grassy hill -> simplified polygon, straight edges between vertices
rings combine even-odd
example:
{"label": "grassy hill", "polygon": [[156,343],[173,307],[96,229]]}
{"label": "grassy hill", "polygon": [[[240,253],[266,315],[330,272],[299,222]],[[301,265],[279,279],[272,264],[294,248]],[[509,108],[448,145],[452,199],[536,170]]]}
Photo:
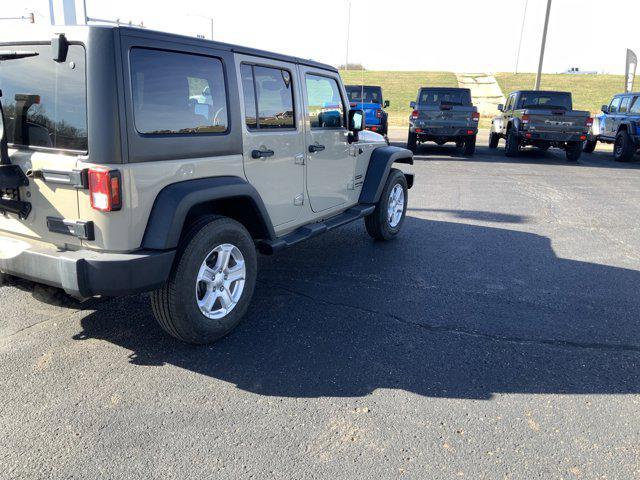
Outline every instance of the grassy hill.
{"label": "grassy hill", "polygon": [[[455,75],[449,72],[364,71],[364,84],[381,85],[385,96],[391,103],[389,110],[390,125],[397,126],[407,126],[410,113],[409,102],[414,101],[419,87],[424,86],[446,86],[457,87],[457,81]],[[601,105],[608,103],[613,95],[624,91],[624,75],[584,75],[544,74],[542,80],[542,89],[572,91],[575,108],[589,111],[593,113],[599,112]],[[535,74],[525,73],[521,74],[499,73],[495,76],[502,90],[505,95],[514,90],[534,88]],[[363,72],[359,71],[340,71],[345,84],[361,84]],[[483,119],[482,126],[488,125],[487,121]]]}
{"label": "grassy hill", "polygon": [[411,112],[409,103],[416,100],[418,89],[426,85],[433,86],[458,87],[455,75],[450,72],[413,72],[391,71],[340,71],[341,75],[345,84],[352,84],[361,85],[364,72],[364,83],[368,85],[378,85],[382,87],[384,96],[391,104],[388,110],[390,125],[401,126],[408,125],[408,118]]}

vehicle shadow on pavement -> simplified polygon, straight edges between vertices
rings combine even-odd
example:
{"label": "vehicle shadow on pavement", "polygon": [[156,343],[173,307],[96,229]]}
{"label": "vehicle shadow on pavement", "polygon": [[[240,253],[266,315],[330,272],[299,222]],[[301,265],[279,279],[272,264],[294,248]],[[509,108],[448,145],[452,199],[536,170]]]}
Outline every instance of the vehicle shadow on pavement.
{"label": "vehicle shadow on pavement", "polygon": [[640,392],[640,309],[637,294],[639,271],[558,258],[548,238],[518,231],[407,217],[403,236],[390,243],[371,242],[360,223],[335,231],[272,257],[261,257],[259,283],[247,318],[237,330],[213,346],[197,347],[182,344],[165,335],[154,322],[146,295],[106,301],[82,320],[82,330],[75,339],[101,339],[124,348],[132,364],[148,366],[172,365],[236,385],[240,389],[262,395],[292,397],[348,397],[368,395],[378,389],[401,389],[423,396],[486,399],[500,393],[619,394]]}

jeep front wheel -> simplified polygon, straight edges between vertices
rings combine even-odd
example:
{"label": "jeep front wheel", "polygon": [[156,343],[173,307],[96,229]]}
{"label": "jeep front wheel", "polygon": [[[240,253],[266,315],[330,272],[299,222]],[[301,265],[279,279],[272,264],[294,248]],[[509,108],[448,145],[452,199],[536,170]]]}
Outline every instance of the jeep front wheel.
{"label": "jeep front wheel", "polygon": [[615,140],[614,149],[614,159],[619,162],[629,162],[633,157],[635,153],[636,149],[632,139],[626,130],[621,130],[617,135]]}
{"label": "jeep front wheel", "polygon": [[257,257],[253,240],[243,225],[229,218],[213,216],[207,216],[194,223],[188,230],[179,246],[175,263],[168,282],[160,289],[151,294],[152,308],[160,326],[169,334],[182,341],[195,344],[211,343],[223,337],[239,324],[246,312],[253,294],[257,275]]}
{"label": "jeep front wheel", "polygon": [[407,182],[403,172],[397,169],[391,169],[380,198],[373,213],[365,218],[365,224],[368,234],[376,240],[389,240],[395,237],[400,231],[404,221],[406,213],[408,194]]}

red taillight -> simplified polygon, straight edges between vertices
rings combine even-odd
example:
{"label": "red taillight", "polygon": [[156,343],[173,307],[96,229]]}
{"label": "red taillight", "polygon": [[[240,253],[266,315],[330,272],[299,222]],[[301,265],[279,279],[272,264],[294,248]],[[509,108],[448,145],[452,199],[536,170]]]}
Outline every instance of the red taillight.
{"label": "red taillight", "polygon": [[416,128],[415,131],[417,133],[422,133],[423,130],[419,128]]}
{"label": "red taillight", "polygon": [[594,119],[591,117],[589,117],[586,122],[586,127],[591,128],[593,124]]}
{"label": "red taillight", "polygon": [[107,212],[120,210],[122,206],[121,183],[121,176],[119,171],[99,168],[89,169],[88,175],[90,199],[92,208],[101,211]]}
{"label": "red taillight", "polygon": [[357,103],[355,103],[351,102],[350,105],[350,107],[356,107],[357,105]]}
{"label": "red taillight", "polygon": [[581,141],[585,141],[587,138],[587,136],[586,135],[582,135],[580,138]]}
{"label": "red taillight", "polygon": [[419,112],[416,110],[414,110],[411,115],[413,119],[417,119],[419,115]]}
{"label": "red taillight", "polygon": [[472,130],[467,130],[467,134],[469,135],[473,135],[474,133],[474,131]]}
{"label": "red taillight", "polygon": [[530,119],[529,115],[526,115],[526,114],[522,116],[522,121],[523,125],[528,125],[530,120]]}
{"label": "red taillight", "polygon": [[473,121],[478,122],[480,118],[480,113],[478,112],[473,112],[472,117]]}

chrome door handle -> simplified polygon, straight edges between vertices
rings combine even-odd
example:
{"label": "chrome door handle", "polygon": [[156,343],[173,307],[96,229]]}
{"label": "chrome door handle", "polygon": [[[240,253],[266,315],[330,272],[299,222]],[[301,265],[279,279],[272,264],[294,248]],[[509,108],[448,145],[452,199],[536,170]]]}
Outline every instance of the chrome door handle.
{"label": "chrome door handle", "polygon": [[315,144],[311,144],[308,149],[310,153],[314,153],[325,150],[325,146],[323,145]]}
{"label": "chrome door handle", "polygon": [[252,158],[255,159],[265,158],[274,156],[274,151],[272,150],[253,150],[252,153]]}

